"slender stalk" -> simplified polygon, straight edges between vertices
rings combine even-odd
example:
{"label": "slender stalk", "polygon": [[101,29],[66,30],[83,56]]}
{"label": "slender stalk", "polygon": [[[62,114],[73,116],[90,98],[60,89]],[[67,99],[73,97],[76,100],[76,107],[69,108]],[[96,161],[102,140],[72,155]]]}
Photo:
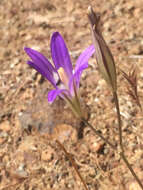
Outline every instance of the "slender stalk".
{"label": "slender stalk", "polygon": [[[123,151],[121,151],[120,154],[121,157],[130,171],[133,176],[141,188],[143,190],[143,186],[140,180],[134,171],[127,159]],[[87,121],[83,118],[82,119],[82,120],[85,124],[91,128],[94,133],[98,136],[106,143],[115,151],[117,150],[116,147],[105,138]]]}
{"label": "slender stalk", "polygon": [[86,184],[79,171],[78,170],[77,166],[71,155],[67,152],[64,146],[57,140],[56,141],[57,143],[64,152],[70,161],[75,170],[81,181],[82,182],[85,189],[86,190],[88,190],[88,188]]}
{"label": "slender stalk", "polygon": [[120,149],[120,155],[123,160],[133,176],[138,184],[141,188],[143,190],[143,185],[138,177],[130,164],[127,159],[124,153],[124,150],[122,138],[122,125],[120,112],[119,103],[118,99],[117,92],[113,92],[113,95],[115,100],[115,104],[117,112],[118,122],[119,131],[120,147],[121,151]]}
{"label": "slender stalk", "polygon": [[138,177],[132,168],[130,164],[126,158],[126,157],[122,151],[120,154],[120,155],[124,161],[126,165],[134,177],[141,188],[143,190],[143,185]]}
{"label": "slender stalk", "polygon": [[[120,147],[119,153],[121,157],[136,180],[142,189],[143,190],[143,185],[142,185],[140,180],[139,179],[136,175],[134,171],[128,161],[124,153],[124,149],[122,137],[122,125],[120,111],[119,103],[117,93],[116,68],[113,57],[107,45],[106,44],[104,39],[101,33],[99,25],[100,23],[100,17],[98,17],[96,13],[93,11],[92,7],[89,7],[88,10],[88,16],[91,26],[91,27],[93,38],[94,45],[96,53],[96,61],[99,67],[99,69],[101,73],[106,81],[112,88],[116,108],[117,112],[118,123],[119,135],[119,149]],[[92,130],[106,142],[114,149],[114,146],[106,139],[102,136],[87,122],[83,120]],[[137,92],[137,88],[135,91]]]}
{"label": "slender stalk", "polygon": [[121,151],[124,152],[123,144],[122,137],[122,125],[120,111],[118,98],[116,90],[115,92],[114,90],[113,94],[116,108],[117,112],[118,123],[119,133],[119,140]]}
{"label": "slender stalk", "polygon": [[83,118],[81,118],[82,121],[89,127],[90,127],[91,130],[98,136],[106,143],[114,150],[116,150],[116,147],[114,145],[101,135],[101,133],[96,130],[89,122],[88,124],[88,121]]}

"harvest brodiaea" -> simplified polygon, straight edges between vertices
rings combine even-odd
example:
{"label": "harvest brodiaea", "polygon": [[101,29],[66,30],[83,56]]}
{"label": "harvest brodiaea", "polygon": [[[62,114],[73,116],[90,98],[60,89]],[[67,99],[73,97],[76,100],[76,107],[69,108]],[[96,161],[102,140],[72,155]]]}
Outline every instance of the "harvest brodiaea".
{"label": "harvest brodiaea", "polygon": [[[25,47],[24,49],[31,59],[33,61],[30,61],[26,62],[40,73],[53,85],[54,89],[48,92],[48,101],[52,103],[56,98],[58,96],[59,96],[67,100],[70,104],[70,105],[74,106],[74,112],[76,106],[76,112],[80,112],[78,111],[77,110],[79,105],[77,104],[78,94],[79,85],[80,81],[80,77],[82,73],[82,71],[88,67],[88,59],[91,57],[95,50],[93,45],[90,46],[86,49],[83,52],[79,57],[76,62],[76,65],[74,69],[73,68],[69,54],[69,53],[63,38],[62,37],[58,32],[54,32],[51,39],[51,54],[53,62],[53,66],[46,57],[37,51],[34,50],[30,48]],[[58,84],[60,80],[60,85],[58,85]]]}

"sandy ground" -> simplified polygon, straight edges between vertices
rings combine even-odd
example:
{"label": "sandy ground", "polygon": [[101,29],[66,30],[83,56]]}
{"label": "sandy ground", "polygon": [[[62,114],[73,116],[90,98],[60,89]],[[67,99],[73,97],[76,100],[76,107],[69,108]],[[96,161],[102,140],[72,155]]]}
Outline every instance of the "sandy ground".
{"label": "sandy ground", "polygon": [[[73,63],[74,64],[77,58],[84,49],[92,43],[90,32],[90,28],[86,14],[88,5],[92,5],[95,10],[101,14],[102,26],[103,34],[114,56],[117,68],[118,80],[118,90],[123,126],[123,137],[126,154],[129,160],[140,179],[143,181],[143,120],[142,113],[136,103],[127,93],[127,84],[120,71],[120,68],[127,72],[134,65],[138,65],[138,89],[142,105],[143,79],[143,63],[141,58],[133,58],[133,55],[143,55],[143,0],[132,1],[126,0],[112,0],[108,1],[104,0],[66,0],[23,0],[0,0],[0,108],[0,190],[71,190],[83,190],[84,187],[68,159],[55,141],[57,139],[64,144],[65,148],[74,158],[80,172],[90,190],[140,190],[130,173],[119,156],[87,127],[84,130],[82,138],[79,138],[79,129],[82,123],[75,118],[63,100],[57,99],[51,106],[47,100],[47,93],[53,87],[35,71],[26,64],[28,58],[23,49],[26,46],[33,48],[41,52],[50,59],[50,36],[55,31],[59,31],[65,39],[70,52]],[[117,146],[118,142],[118,128],[113,98],[110,90],[105,82],[100,75],[94,57],[89,61],[89,68],[83,72],[81,83],[81,95],[83,102],[86,106],[85,111],[90,117],[89,122],[113,143]]]}

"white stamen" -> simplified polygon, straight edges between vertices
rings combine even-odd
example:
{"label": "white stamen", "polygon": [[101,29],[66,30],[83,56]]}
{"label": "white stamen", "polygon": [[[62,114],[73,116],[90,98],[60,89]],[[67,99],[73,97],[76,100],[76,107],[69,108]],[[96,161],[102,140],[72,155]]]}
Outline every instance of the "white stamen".
{"label": "white stamen", "polygon": [[58,73],[63,84],[67,87],[68,87],[68,84],[69,80],[67,75],[65,71],[61,66],[58,70]]}
{"label": "white stamen", "polygon": [[53,72],[53,77],[55,81],[55,83],[58,83],[59,79],[59,77],[57,73],[55,72]]}

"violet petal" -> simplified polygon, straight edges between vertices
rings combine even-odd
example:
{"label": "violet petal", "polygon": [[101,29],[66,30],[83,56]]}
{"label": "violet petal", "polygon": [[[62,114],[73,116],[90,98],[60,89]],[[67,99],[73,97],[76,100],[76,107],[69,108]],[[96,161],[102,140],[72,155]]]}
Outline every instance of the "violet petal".
{"label": "violet petal", "polygon": [[73,93],[73,80],[75,84],[77,89],[78,87],[79,89],[80,77],[81,75],[83,70],[87,68],[88,66],[88,61],[91,56],[92,56],[95,51],[94,45],[92,45],[90,46],[83,51],[79,57],[76,62],[75,71],[73,75],[70,80],[69,85],[70,92]]}
{"label": "violet petal", "polygon": [[67,93],[67,90],[63,89],[56,89],[49,91],[48,96],[48,102],[52,103],[56,98],[58,96],[64,97],[63,96],[62,94],[63,92]]}
{"label": "violet petal", "polygon": [[83,65],[81,65],[75,73],[74,73],[69,82],[69,89],[72,96],[74,93],[73,83],[74,84],[75,84],[77,90],[79,88],[80,80],[81,75],[83,70],[87,68],[85,64]]}
{"label": "violet petal", "polygon": [[39,72],[46,78],[55,86],[56,86],[56,82],[53,76],[55,73],[56,75],[56,71],[55,69],[51,64],[46,57],[39,52],[30,48],[24,48],[25,52],[29,55],[29,57],[33,60],[31,61],[26,62]]}
{"label": "violet petal", "polygon": [[63,68],[67,74],[67,76],[71,77],[72,75],[72,66],[68,50],[65,43],[63,38],[62,37],[58,32],[54,32],[52,36],[51,43],[51,53],[53,61],[55,65],[57,71],[60,67],[64,67]]}
{"label": "violet petal", "polygon": [[75,71],[76,73],[77,69],[78,71],[81,66],[83,69],[83,64],[86,69],[88,66],[88,61],[90,57],[94,54],[95,50],[94,45],[92,45],[90,46],[83,51],[78,58],[76,62]]}

